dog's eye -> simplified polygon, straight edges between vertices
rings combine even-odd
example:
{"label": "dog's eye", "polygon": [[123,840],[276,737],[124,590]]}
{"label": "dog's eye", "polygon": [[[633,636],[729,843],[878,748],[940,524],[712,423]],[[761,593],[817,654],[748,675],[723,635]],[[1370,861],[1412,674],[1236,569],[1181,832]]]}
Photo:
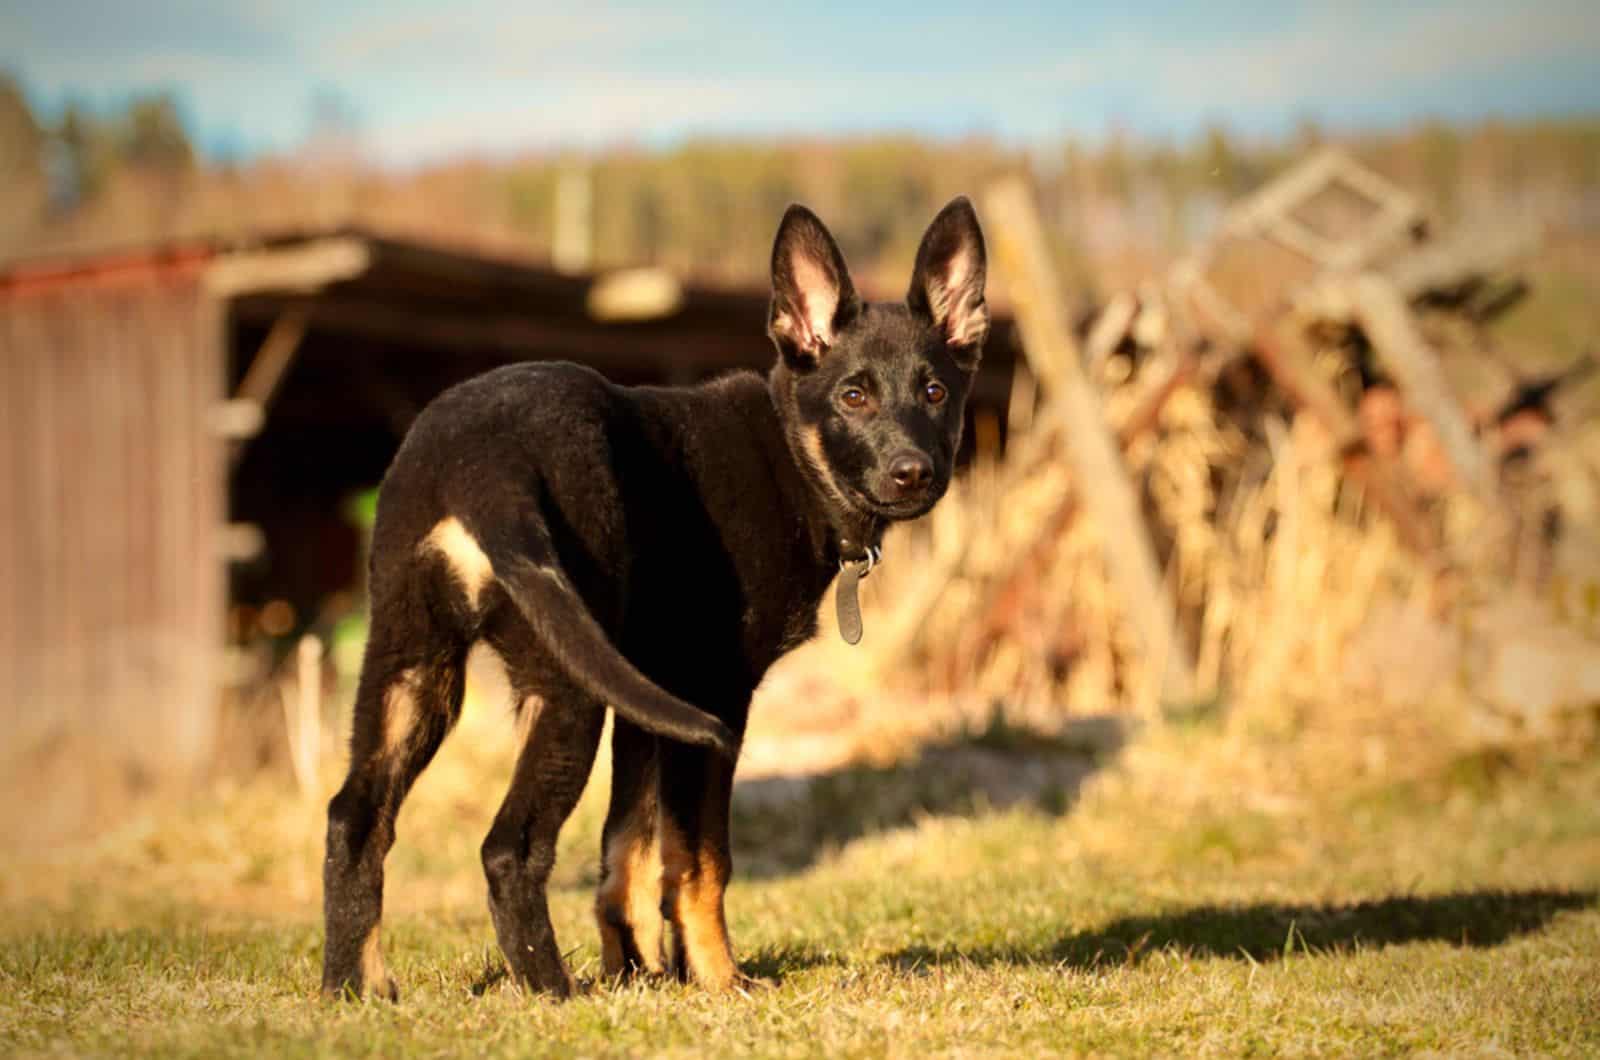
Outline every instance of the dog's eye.
{"label": "dog's eye", "polygon": [[935,381],[927,383],[924,389],[925,398],[931,405],[939,405],[947,398],[947,389],[940,383]]}
{"label": "dog's eye", "polygon": [[859,409],[867,405],[867,397],[864,391],[857,387],[849,387],[841,393],[841,400],[846,406],[853,409]]}

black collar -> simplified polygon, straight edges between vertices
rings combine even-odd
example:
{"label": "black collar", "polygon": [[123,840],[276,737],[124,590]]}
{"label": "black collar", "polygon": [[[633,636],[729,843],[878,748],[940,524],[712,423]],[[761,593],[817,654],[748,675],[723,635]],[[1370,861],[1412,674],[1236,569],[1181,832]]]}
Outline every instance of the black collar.
{"label": "black collar", "polygon": [[862,530],[842,527],[838,521],[830,519],[833,544],[840,566],[868,561],[869,567],[881,560],[881,541],[886,527],[880,520],[872,519]]}

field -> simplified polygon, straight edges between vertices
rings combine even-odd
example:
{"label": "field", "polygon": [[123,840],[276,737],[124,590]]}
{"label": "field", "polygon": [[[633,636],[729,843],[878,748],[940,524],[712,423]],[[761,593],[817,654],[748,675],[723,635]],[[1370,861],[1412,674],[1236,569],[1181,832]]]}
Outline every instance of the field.
{"label": "field", "polygon": [[475,851],[506,778],[506,722],[491,708],[475,707],[404,810],[389,863],[387,945],[402,1003],[330,1003],[318,998],[320,810],[278,775],[216,788],[201,802],[154,809],[93,848],[8,866],[0,924],[0,1050],[9,1055],[448,1055],[604,1054],[909,1055],[994,1053],[1357,1054],[1440,1052],[1595,1055],[1600,1041],[1600,768],[1591,756],[1450,750],[1423,715],[1403,743],[1377,736],[1365,743],[1324,727],[1265,728],[1243,711],[1144,728],[1125,739],[1042,742],[996,726],[921,749],[895,768],[845,768],[811,782],[754,781],[738,799],[738,875],[730,894],[732,932],[746,967],[776,984],[751,996],[714,996],[672,983],[596,984],[597,946],[590,910],[603,769],[565,832],[553,903],[557,932],[588,992],[565,1005],[523,995],[501,976]]}
{"label": "field", "polygon": [[[509,778],[513,728],[491,687],[474,684],[464,721],[404,808],[388,866],[385,950],[402,1002],[336,1003],[319,997],[323,807],[339,776],[348,688],[285,726],[277,694],[292,691],[293,639],[262,631],[284,664],[227,715],[215,775],[197,793],[151,793],[109,810],[96,840],[0,854],[0,1055],[1336,1055],[1431,1054],[1600,1056],[1600,416],[1600,377],[1558,394],[1550,436],[1505,478],[1501,506],[1432,485],[1416,491],[1440,554],[1409,547],[1315,419],[1245,382],[1181,387],[1122,454],[1145,493],[1179,620],[1195,641],[1198,701],[1161,704],[1157,654],[1140,651],[1044,396],[1016,389],[1001,460],[998,421],[980,422],[974,464],[930,518],[890,539],[891,562],[863,589],[867,641],[843,647],[824,603],[822,636],[762,690],[735,797],[735,877],[728,906],[737,955],[768,988],[722,996],[672,982],[602,983],[592,910],[607,771],[603,760],[564,835],[551,898],[557,935],[584,990],[566,1004],[526,995],[507,979],[489,921],[478,849]],[[595,165],[597,262],[654,261],[695,277],[762,283],[772,203],[798,197],[838,208],[842,230],[861,232],[862,277],[902,274],[933,201],[977,188],[1018,160],[981,143],[919,148],[868,141],[829,146],[689,148],[663,157],[618,154]],[[1595,122],[1570,125],[1425,131],[1350,145],[1389,174],[1469,215],[1500,193],[1591,218],[1555,233],[1524,267],[1533,295],[1491,327],[1421,312],[1468,407],[1491,411],[1516,386],[1577,362],[1600,330],[1600,247],[1593,232]],[[54,247],[93,231],[142,238],[191,230],[356,219],[442,239],[543,250],[562,160],[447,167],[410,178],[298,177],[271,165],[223,174],[130,167],[76,211],[0,237]],[[1238,157],[1220,135],[1187,152],[1077,154],[1038,187],[1072,253],[1060,264],[1087,301],[1158,275],[1206,213],[1276,168],[1289,147]],[[1125,424],[1178,345],[1165,323],[1151,345],[1101,365],[1108,417]],[[1364,392],[1350,344],[1323,338],[1311,366],[1357,409]],[[330,632],[326,683],[349,682],[365,625],[353,614]],[[38,824],[60,791],[37,789],[0,810]],[[139,782],[107,771],[108,802]]]}

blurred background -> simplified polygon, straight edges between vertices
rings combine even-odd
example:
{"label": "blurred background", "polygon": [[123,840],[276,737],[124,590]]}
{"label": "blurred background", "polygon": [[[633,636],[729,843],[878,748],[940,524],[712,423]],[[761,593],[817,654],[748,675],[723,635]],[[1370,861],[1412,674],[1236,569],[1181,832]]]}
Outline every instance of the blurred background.
{"label": "blurred background", "polygon": [[[300,798],[292,872],[234,851],[230,880],[314,896],[316,807],[337,780],[364,631],[363,562],[377,482],[416,411],[448,384],[510,360],[577,359],[626,382],[690,382],[738,367],[765,369],[766,257],[783,206],[802,200],[826,219],[870,294],[899,298],[923,227],[951,195],[972,195],[989,235],[995,328],[971,410],[963,478],[931,519],[896,532],[866,589],[866,641],[850,649],[831,630],[781,664],[760,693],[745,764],[745,813],[767,812],[820,778],[879,777],[923,762],[942,783],[884,790],[881,819],[1027,800],[1057,809],[1137,731],[1211,725],[1220,785],[1339,782],[1483,755],[1585,756],[1594,748],[1600,681],[1600,231],[1600,18],[1590,3],[947,5],[663,6],[301,3],[23,3],[0,12],[0,838],[33,853],[102,838],[198,792],[249,791],[261,835]],[[475,666],[463,732],[444,752],[440,819],[486,825],[510,757],[502,688],[491,667]],[[790,824],[798,864],[866,825],[818,812],[815,827]]]}

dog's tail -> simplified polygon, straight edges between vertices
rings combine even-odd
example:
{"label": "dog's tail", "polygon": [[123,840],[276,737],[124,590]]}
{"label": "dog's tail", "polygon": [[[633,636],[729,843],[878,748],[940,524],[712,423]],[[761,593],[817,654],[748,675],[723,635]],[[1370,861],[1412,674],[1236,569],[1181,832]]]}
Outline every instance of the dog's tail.
{"label": "dog's tail", "polygon": [[489,549],[489,559],[496,578],[559,664],[583,689],[609,703],[618,715],[650,732],[687,743],[707,746],[731,759],[737,756],[739,741],[730,728],[714,716],[666,692],[636,669],[617,649],[556,566],[538,563],[524,553]]}

